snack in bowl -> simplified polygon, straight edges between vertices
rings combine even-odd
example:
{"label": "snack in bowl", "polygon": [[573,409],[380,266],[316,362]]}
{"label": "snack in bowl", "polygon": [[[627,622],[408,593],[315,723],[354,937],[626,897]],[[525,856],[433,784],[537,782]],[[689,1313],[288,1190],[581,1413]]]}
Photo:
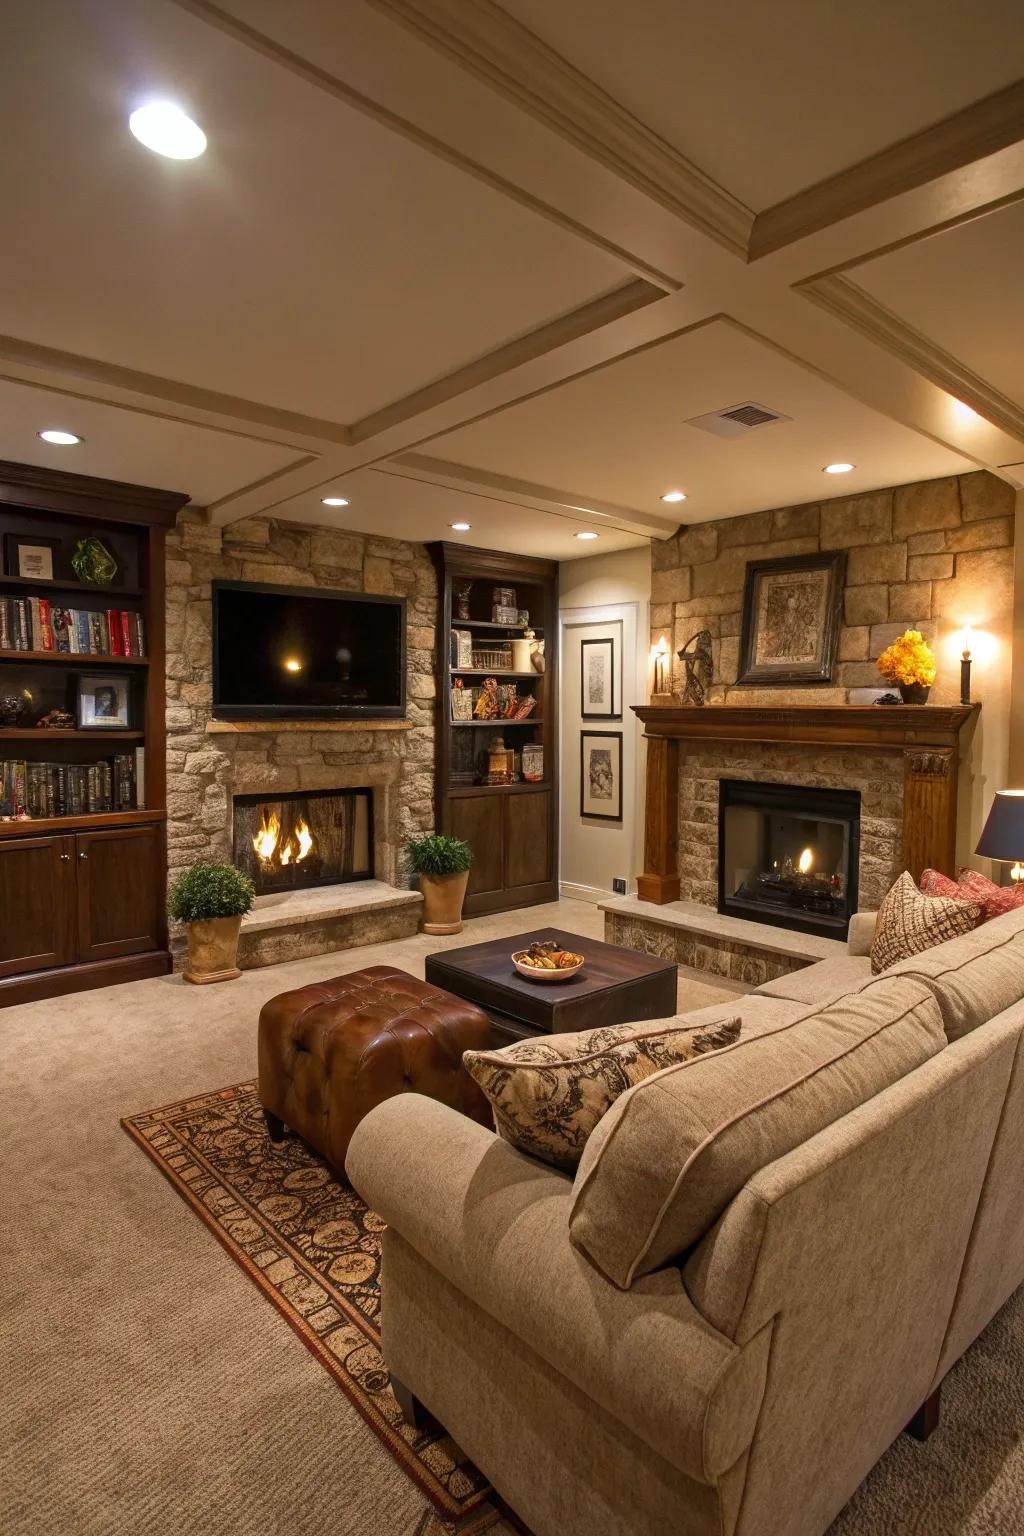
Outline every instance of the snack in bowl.
{"label": "snack in bowl", "polygon": [[554,941],[545,941],[532,944],[526,949],[513,953],[512,958],[519,973],[535,979],[545,981],[566,980],[577,974],[584,962],[584,955],[563,948]]}

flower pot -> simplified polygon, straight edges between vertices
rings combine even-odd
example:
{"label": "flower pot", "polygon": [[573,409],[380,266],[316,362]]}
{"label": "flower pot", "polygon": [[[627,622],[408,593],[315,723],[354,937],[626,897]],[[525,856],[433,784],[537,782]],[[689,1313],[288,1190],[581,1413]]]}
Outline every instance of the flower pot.
{"label": "flower pot", "polygon": [[913,705],[922,705],[926,704],[930,691],[930,687],[917,683],[912,684],[899,684],[899,691],[904,704]]}
{"label": "flower pot", "polygon": [[438,935],[459,933],[462,928],[462,908],[470,872],[467,870],[445,876],[420,875],[420,888],[424,899],[423,932]]}
{"label": "flower pot", "polygon": [[187,925],[188,943],[188,963],[184,974],[185,980],[197,984],[206,984],[234,979],[242,975],[236,964],[241,922],[241,916],[229,916],[191,922]]}

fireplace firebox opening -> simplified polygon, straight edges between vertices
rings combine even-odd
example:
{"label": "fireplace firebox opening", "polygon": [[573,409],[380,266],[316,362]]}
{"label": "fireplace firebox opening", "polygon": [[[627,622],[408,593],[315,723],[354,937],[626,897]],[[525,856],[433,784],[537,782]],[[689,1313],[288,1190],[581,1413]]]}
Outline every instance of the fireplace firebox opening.
{"label": "fireplace firebox opening", "polygon": [[253,878],[257,895],[373,878],[373,816],[372,789],[360,788],[239,795],[233,801],[233,849],[235,865]]}
{"label": "fireplace firebox opening", "polygon": [[722,913],[838,939],[846,938],[851,915],[857,910],[860,815],[860,792],[725,780],[720,782],[718,861],[718,910]]}

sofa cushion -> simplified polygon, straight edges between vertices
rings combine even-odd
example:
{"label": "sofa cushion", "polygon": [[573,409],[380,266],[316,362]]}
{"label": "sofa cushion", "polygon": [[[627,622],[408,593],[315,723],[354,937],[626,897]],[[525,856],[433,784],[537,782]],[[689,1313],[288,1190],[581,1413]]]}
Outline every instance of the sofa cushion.
{"label": "sofa cushion", "polygon": [[931,989],[915,977],[879,980],[828,1008],[805,1013],[767,1033],[741,1037],[735,1044],[661,1071],[622,1095],[590,1136],[577,1173],[570,1222],[571,1239],[611,1281],[623,1288],[681,1254],[706,1232],[751,1175],[920,1065],[945,1046],[940,1011]]}
{"label": "sofa cushion", "polygon": [[758,995],[785,998],[819,1007],[829,1004],[868,983],[872,978],[871,962],[867,955],[852,955],[846,954],[827,959],[764,984],[758,990]]}
{"label": "sofa cushion", "polygon": [[900,962],[886,972],[886,978],[899,975],[916,976],[930,986],[937,998],[948,1040],[958,1039],[1024,998],[1024,908],[1018,908],[954,940]]}
{"label": "sofa cushion", "polygon": [[922,893],[929,896],[947,896],[980,902],[983,908],[981,921],[985,922],[1024,906],[1024,882],[1018,882],[1011,886],[998,885],[976,870],[961,867],[956,881],[939,871],[929,868],[923,872],[920,883]]}
{"label": "sofa cushion", "polygon": [[942,896],[930,897],[921,893],[909,872],[904,872],[887,893],[880,906],[871,951],[871,969],[876,974],[885,971],[902,960],[970,932],[977,926],[982,914],[981,903]]}
{"label": "sofa cushion", "polygon": [[490,1101],[498,1134],[517,1148],[566,1171],[575,1170],[589,1135],[620,1094],[636,1083],[670,1065],[734,1042],[740,1036],[740,1020],[734,1016],[695,1027],[671,1018],[523,1041],[492,1052],[466,1051],[462,1064]]}

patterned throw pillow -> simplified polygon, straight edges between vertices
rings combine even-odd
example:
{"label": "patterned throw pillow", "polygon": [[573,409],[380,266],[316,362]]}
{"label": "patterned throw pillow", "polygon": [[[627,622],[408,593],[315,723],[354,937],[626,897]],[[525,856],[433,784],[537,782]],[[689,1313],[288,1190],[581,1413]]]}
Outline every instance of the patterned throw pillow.
{"label": "patterned throw pillow", "polygon": [[494,1052],[465,1052],[462,1063],[492,1104],[498,1134],[521,1150],[567,1172],[575,1171],[590,1133],[619,1096],[640,1081],[666,1067],[733,1043],[741,1033],[739,1017],[699,1026],[672,1027],[671,1021],[659,1020],[656,1025],[630,1024],[576,1034],[563,1034],[522,1042]]}
{"label": "patterned throw pillow", "polygon": [[1024,905],[1024,881],[1009,887],[999,886],[977,871],[967,868],[961,868],[957,881],[933,869],[926,869],[921,876],[920,889],[925,896],[944,896],[981,903],[983,910],[980,922],[987,921]]}
{"label": "patterned throw pillow", "polygon": [[1009,887],[999,886],[977,871],[965,868],[960,871],[960,894],[981,903],[983,907],[982,922],[1004,914],[1024,905],[1024,882],[1016,882]]}
{"label": "patterned throw pillow", "polygon": [[973,930],[981,917],[982,907],[978,901],[942,896],[927,896],[919,890],[909,872],[904,872],[886,895],[880,907],[871,952],[872,972],[877,974],[904,959]]}

